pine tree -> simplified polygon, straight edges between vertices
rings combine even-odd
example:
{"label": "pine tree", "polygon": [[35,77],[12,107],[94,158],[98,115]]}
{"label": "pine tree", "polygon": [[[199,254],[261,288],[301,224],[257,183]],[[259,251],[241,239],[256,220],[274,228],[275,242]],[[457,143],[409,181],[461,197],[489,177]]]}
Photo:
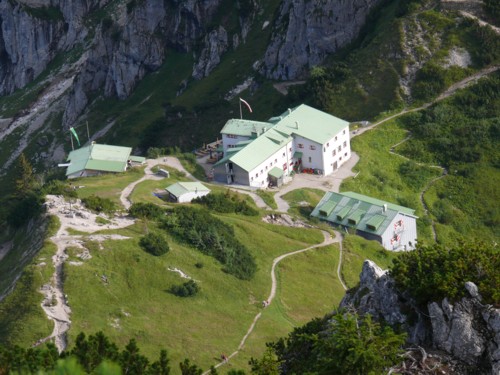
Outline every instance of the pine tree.
{"label": "pine tree", "polygon": [[29,161],[26,157],[24,153],[21,153],[18,160],[18,169],[20,178],[16,180],[16,190],[17,194],[21,197],[25,196],[26,194],[34,189],[36,180],[35,179],[33,168]]}

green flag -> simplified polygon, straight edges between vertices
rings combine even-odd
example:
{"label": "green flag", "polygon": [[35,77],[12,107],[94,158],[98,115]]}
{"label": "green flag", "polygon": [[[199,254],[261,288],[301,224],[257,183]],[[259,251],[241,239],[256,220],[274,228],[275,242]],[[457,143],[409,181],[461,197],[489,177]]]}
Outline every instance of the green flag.
{"label": "green flag", "polygon": [[69,129],[71,133],[72,133],[76,140],[79,146],[80,146],[80,142],[77,134],[74,128],[73,127],[69,127],[71,128]]}

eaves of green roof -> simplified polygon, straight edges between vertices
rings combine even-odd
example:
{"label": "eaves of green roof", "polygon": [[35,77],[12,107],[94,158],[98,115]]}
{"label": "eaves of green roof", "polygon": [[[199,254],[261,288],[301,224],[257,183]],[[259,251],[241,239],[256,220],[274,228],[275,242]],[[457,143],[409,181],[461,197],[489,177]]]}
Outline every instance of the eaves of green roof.
{"label": "eaves of green roof", "polygon": [[86,165],[84,169],[92,170],[96,170],[108,172],[124,172],[126,169],[127,162],[100,160],[89,160]]}
{"label": "eaves of green roof", "polygon": [[251,137],[252,133],[256,131],[260,134],[265,130],[272,128],[274,125],[270,123],[266,122],[262,122],[250,120],[236,119],[231,119],[226,122],[220,133],[223,134],[228,134]]}
{"label": "eaves of green roof", "polygon": [[211,191],[207,187],[202,184],[198,182],[179,182],[169,186],[164,190],[166,190],[177,198],[186,193],[198,191],[198,192],[207,191]]}
{"label": "eaves of green roof", "polygon": [[283,170],[277,167],[273,167],[268,173],[268,175],[269,175],[276,178],[281,178],[283,176],[284,172]]}
{"label": "eaves of green roof", "polygon": [[398,205],[385,201],[375,198],[366,196],[358,193],[352,192],[343,192],[342,195],[362,201],[368,203],[380,206],[387,205],[387,207],[393,210],[401,212],[410,215],[415,216],[415,210],[402,206]]}
{"label": "eaves of green roof", "polygon": [[[389,207],[384,211],[383,205],[371,203],[358,198],[365,197],[359,194],[354,197],[350,197],[342,193],[327,192],[312,212],[311,216],[334,223],[335,224],[354,228],[358,230],[378,235],[382,235],[399,212],[404,213],[400,210],[395,210]],[[335,204],[334,208],[330,209],[333,204]],[[325,215],[328,210],[329,214]]]}
{"label": "eaves of green roof", "polygon": [[282,148],[286,146],[286,144],[293,139],[289,136],[283,136],[272,129],[256,139],[230,158],[231,161],[249,173],[251,171]]}
{"label": "eaves of green roof", "polygon": [[345,128],[348,130],[349,122],[343,120],[329,114],[303,104],[292,110],[285,112],[281,115],[282,119],[276,124],[275,130],[290,134],[295,134],[323,145]]}

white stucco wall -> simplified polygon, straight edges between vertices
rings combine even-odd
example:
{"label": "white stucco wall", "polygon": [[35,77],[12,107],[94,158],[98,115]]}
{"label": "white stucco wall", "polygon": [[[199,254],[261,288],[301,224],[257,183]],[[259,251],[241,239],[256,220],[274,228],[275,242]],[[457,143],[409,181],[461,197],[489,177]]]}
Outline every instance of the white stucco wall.
{"label": "white stucco wall", "polygon": [[238,142],[250,140],[251,138],[247,136],[243,136],[235,135],[233,139],[233,137],[229,137],[228,134],[222,134],[222,137],[224,154],[225,156],[226,151],[236,145]]}
{"label": "white stucco wall", "polygon": [[[411,250],[415,249],[417,236],[416,219],[415,217],[406,215],[399,213],[395,217],[382,236],[382,246],[388,250],[398,251]],[[398,233],[400,237],[400,241],[394,241],[391,245],[391,239]],[[403,221],[403,228],[399,227],[395,228],[395,224],[401,220]]]}
{"label": "white stucco wall", "polygon": [[207,195],[211,191],[199,191],[197,192],[190,192],[183,194],[182,195],[178,197],[178,203],[187,203],[192,201],[193,199]]}
{"label": "white stucco wall", "polygon": [[293,141],[290,141],[276,152],[266,159],[256,167],[248,173],[249,176],[250,186],[262,188],[267,187],[268,183],[268,173],[272,168],[277,167],[283,170],[284,164],[288,165],[285,171],[284,169],[284,175],[288,175],[293,168],[290,164],[294,152],[293,145]]}

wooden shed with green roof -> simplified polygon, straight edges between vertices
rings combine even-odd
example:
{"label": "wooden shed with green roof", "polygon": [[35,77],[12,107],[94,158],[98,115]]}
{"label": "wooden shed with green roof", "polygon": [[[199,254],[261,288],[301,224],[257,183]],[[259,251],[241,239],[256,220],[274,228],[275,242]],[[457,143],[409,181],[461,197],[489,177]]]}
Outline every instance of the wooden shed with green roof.
{"label": "wooden shed with green roof", "polygon": [[411,250],[415,248],[417,240],[416,217],[412,209],[357,193],[351,192],[338,193],[332,192],[327,192],[310,215],[328,222],[344,230],[349,229],[355,230],[357,234],[365,238],[378,241],[386,250],[398,251]]}

